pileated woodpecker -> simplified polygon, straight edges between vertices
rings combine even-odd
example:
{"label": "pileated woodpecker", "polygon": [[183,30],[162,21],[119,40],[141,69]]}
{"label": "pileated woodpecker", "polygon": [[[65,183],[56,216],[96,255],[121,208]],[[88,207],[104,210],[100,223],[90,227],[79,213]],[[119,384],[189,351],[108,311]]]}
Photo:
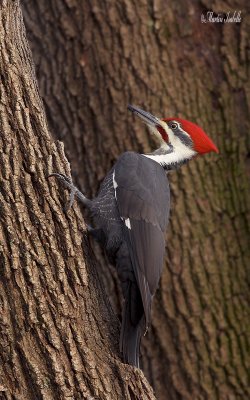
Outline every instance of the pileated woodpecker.
{"label": "pileated woodpecker", "polygon": [[149,127],[159,140],[161,147],[149,154],[140,154],[133,152],[126,152],[121,155],[102,183],[97,197],[92,200],[87,199],[73,184],[69,178],[61,174],[54,173],[50,175],[58,178],[71,192],[69,207],[71,207],[75,196],[90,210],[94,218],[96,228],[88,227],[89,231],[106,249],[108,255],[117,268],[118,275],[121,283],[124,300],[121,332],[120,339],[120,349],[125,362],[139,367],[139,353],[141,337],[150,325],[152,300],[158,286],[162,271],[165,248],[165,233],[168,222],[170,206],[170,193],[166,170],[172,170],[187,162],[197,155],[214,151],[218,152],[217,147],[199,126],[186,120],[178,118],[160,119],[136,107],[129,105],[128,109],[140,117]]}

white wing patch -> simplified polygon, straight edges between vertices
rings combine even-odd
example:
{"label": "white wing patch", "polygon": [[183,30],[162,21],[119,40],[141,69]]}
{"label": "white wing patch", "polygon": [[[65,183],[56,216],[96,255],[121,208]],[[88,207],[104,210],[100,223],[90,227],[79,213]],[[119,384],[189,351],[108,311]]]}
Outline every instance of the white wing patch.
{"label": "white wing patch", "polygon": [[[117,197],[116,190],[118,186],[118,185],[115,179],[115,171],[114,171],[112,176],[113,180],[113,185],[115,194],[115,198],[117,201]],[[129,218],[125,219],[123,217],[119,217],[123,220],[121,221],[124,221],[126,226],[127,226],[127,228],[131,230],[131,225],[130,220]]]}
{"label": "white wing patch", "polygon": [[118,185],[115,179],[115,171],[114,171],[112,176],[113,178],[113,185],[115,193],[115,198],[117,201],[116,189],[118,186]]}
{"label": "white wing patch", "polygon": [[125,224],[127,227],[127,228],[131,230],[131,226],[130,219],[128,218],[126,219],[125,220]]}

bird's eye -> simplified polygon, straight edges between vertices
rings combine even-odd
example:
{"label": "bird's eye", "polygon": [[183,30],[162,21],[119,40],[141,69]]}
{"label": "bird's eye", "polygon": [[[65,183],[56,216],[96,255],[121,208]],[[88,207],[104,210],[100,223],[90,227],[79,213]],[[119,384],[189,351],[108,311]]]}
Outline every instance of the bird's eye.
{"label": "bird's eye", "polygon": [[176,130],[178,128],[178,124],[174,122],[172,123],[171,123],[170,127],[172,128],[170,129]]}

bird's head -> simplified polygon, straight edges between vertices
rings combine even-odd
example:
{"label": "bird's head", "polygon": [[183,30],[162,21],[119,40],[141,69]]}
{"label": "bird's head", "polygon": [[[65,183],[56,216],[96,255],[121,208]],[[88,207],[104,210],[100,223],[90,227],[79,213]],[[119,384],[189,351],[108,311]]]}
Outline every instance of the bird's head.
{"label": "bird's head", "polygon": [[161,119],[155,116],[134,106],[129,105],[128,109],[140,117],[149,127],[152,132],[160,140],[160,148],[148,156],[163,165],[167,169],[172,169],[190,160],[195,156],[211,152],[219,152],[217,147],[202,129],[196,124],[184,119],[172,117],[171,118]]}

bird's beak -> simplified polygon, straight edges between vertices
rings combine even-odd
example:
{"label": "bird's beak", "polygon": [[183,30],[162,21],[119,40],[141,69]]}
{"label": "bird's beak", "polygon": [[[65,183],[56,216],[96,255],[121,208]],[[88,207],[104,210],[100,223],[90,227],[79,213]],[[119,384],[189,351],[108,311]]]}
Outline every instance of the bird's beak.
{"label": "bird's beak", "polygon": [[157,126],[161,126],[161,121],[160,119],[145,111],[137,107],[130,105],[128,105],[128,110],[129,110],[140,117],[147,125],[155,127]]}

